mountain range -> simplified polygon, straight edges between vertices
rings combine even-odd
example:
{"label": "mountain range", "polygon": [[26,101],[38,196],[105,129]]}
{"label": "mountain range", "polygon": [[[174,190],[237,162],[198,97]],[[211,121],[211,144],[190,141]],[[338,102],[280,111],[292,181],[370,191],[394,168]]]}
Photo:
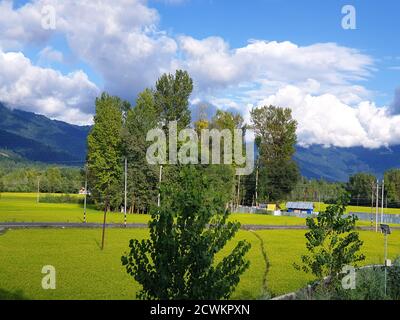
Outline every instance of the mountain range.
{"label": "mountain range", "polygon": [[[0,102],[0,158],[20,159],[51,164],[59,164],[80,166],[84,163],[86,155],[86,139],[91,127],[74,125],[59,121],[50,119],[44,116],[16,109],[11,110]],[[386,170],[392,168],[400,168],[400,145],[388,148],[370,149],[359,147],[345,148],[331,147],[327,148],[320,145],[313,145],[307,148],[299,146],[296,147],[295,160],[299,165],[302,175],[309,178],[323,178],[330,181],[347,181],[349,176],[357,172],[370,172],[381,177]]]}
{"label": "mountain range", "polygon": [[59,121],[53,120],[41,115],[15,109],[11,110],[0,102],[0,148],[4,157],[5,154],[11,157],[20,157],[28,160],[48,163],[71,164],[80,164],[84,162],[86,155],[86,138],[90,130],[90,126],[78,126]]}

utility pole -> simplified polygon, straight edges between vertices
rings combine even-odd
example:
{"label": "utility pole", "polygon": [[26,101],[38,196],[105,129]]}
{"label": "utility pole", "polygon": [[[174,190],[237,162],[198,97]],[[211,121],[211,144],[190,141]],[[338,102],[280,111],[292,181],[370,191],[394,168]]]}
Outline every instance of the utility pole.
{"label": "utility pole", "polygon": [[124,190],[124,225],[126,228],[127,224],[127,157],[125,157],[125,173]]}
{"label": "utility pole", "polygon": [[319,210],[319,214],[321,211],[321,197],[320,188],[318,191],[318,196]]}
{"label": "utility pole", "polygon": [[372,182],[371,189],[371,217],[370,215],[371,219],[371,231],[373,227],[373,215],[374,199],[374,185]]}
{"label": "utility pole", "polygon": [[[161,188],[162,176],[162,172],[163,166],[161,165],[160,164],[159,180],[159,189]],[[159,190],[158,197],[158,207],[160,207],[160,199],[161,195]]]}
{"label": "utility pole", "polygon": [[384,206],[384,189],[385,185],[384,184],[384,180],[382,180],[382,194],[381,205],[382,209],[381,212],[381,219],[380,223],[382,224],[383,222]]}
{"label": "utility pole", "polygon": [[240,202],[240,180],[241,176],[239,175],[238,181],[238,185],[237,200],[237,208],[239,208]]}
{"label": "utility pole", "polygon": [[104,210],[103,229],[102,227],[102,239],[101,250],[105,249],[104,248],[105,233],[106,221],[106,216],[108,208],[109,202],[109,197],[107,194],[106,198]]}
{"label": "utility pole", "polygon": [[84,223],[88,222],[87,221],[86,219],[87,203],[87,189],[88,181],[87,183],[88,177],[88,167],[86,163],[85,165],[85,186],[84,203]]}
{"label": "utility pole", "polygon": [[385,250],[384,254],[385,258],[385,280],[384,278],[385,284],[384,288],[385,294],[386,297],[387,293],[387,263],[388,265],[387,260],[387,233],[384,234],[385,242]]}
{"label": "utility pole", "polygon": [[255,205],[258,206],[258,186],[259,170],[258,166],[257,164],[256,176],[256,180],[255,195]]}
{"label": "utility pole", "polygon": [[376,183],[376,232],[378,232],[378,219],[379,203],[379,180],[377,180]]}

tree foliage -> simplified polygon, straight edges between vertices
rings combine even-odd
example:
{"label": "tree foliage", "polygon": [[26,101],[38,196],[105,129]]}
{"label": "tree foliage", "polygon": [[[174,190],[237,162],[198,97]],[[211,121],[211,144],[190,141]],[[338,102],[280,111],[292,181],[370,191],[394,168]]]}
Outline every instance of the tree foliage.
{"label": "tree foliage", "polygon": [[351,203],[357,205],[364,205],[368,206],[371,205],[372,198],[375,194],[376,189],[376,182],[377,178],[373,175],[368,173],[357,173],[349,177],[349,180],[346,186],[346,190],[350,193],[351,197]]}
{"label": "tree foliage", "polygon": [[295,264],[295,268],[300,269],[307,273],[310,272],[320,279],[327,277],[337,278],[344,265],[351,265],[365,259],[364,255],[359,253],[363,243],[359,238],[359,234],[355,230],[355,226],[358,219],[355,215],[351,215],[344,217],[348,200],[348,195],[344,194],[338,200],[336,204],[328,206],[325,212],[321,212],[316,218],[308,217],[306,223],[310,230],[306,233],[306,246],[309,254],[301,256],[302,266]]}
{"label": "tree foliage", "polygon": [[226,191],[220,188],[220,182],[208,178],[201,166],[185,166],[180,173],[179,179],[175,183],[162,187],[162,207],[152,207],[152,218],[149,223],[150,231],[150,238],[145,240],[131,240],[129,245],[130,251],[120,259],[130,275],[143,286],[137,297],[143,299],[215,299],[228,298],[240,280],[240,275],[248,268],[249,263],[244,257],[251,245],[245,241],[239,241],[231,253],[217,261],[216,256],[234,236],[240,227],[239,223],[227,222],[228,214],[226,210]]}
{"label": "tree foliage", "polygon": [[[120,99],[104,93],[100,97],[96,99],[96,113],[94,119],[94,124],[88,136],[88,153],[87,157],[91,191],[98,201],[104,201],[108,198],[109,203],[117,204],[121,202],[122,194],[123,161],[122,144],[122,133],[123,121],[122,112],[127,105]],[[117,197],[117,199],[111,199],[111,197]]]}
{"label": "tree foliage", "polygon": [[157,127],[159,120],[159,116],[155,104],[153,92],[148,88],[138,95],[135,107],[128,112],[127,116],[126,125],[123,136],[124,152],[128,160],[128,206],[134,211],[147,212],[151,204],[156,202],[158,191],[158,173],[159,167],[155,165],[150,165],[146,160],[146,152],[151,142],[146,142],[146,136],[148,131]]}
{"label": "tree foliage", "polygon": [[399,207],[400,205],[400,169],[392,169],[387,171],[384,175],[385,183],[385,187],[389,206]]}
{"label": "tree foliage", "polygon": [[292,158],[294,154],[297,140],[296,132],[297,122],[292,118],[292,114],[290,108],[283,108],[272,106],[264,106],[260,108],[254,108],[251,112],[252,127],[255,133],[259,156],[258,164],[259,168],[259,192],[260,198],[266,201],[276,201],[281,200],[292,191],[294,187],[300,178],[300,174],[297,165]]}
{"label": "tree foliage", "polygon": [[155,105],[160,116],[161,123],[165,126],[171,121],[178,121],[178,128],[181,129],[188,127],[191,121],[191,114],[189,108],[189,98],[193,89],[193,82],[188,73],[182,70],[177,70],[175,74],[163,74],[156,83],[154,102],[155,100]]}

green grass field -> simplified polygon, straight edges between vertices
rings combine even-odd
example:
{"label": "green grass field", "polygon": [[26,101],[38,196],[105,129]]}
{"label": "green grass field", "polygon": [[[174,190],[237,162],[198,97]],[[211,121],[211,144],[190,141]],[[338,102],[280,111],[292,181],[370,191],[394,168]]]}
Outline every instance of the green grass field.
{"label": "green grass field", "polygon": [[[11,230],[0,236],[0,296],[18,292],[19,296],[29,299],[134,299],[139,286],[126,273],[120,262],[120,257],[128,248],[129,239],[147,237],[146,229],[121,230],[109,229],[106,234],[106,247],[104,251],[100,251],[99,244],[102,230],[72,229],[53,229],[51,230]],[[292,291],[304,286],[312,277],[294,269],[292,265],[305,251],[304,230],[269,230],[257,232],[263,240],[271,265],[267,280],[270,290],[275,294],[281,294]],[[232,299],[255,299],[260,296],[265,265],[261,252],[259,239],[250,231],[240,231],[237,236],[220,254],[226,254],[239,239],[246,239],[253,245],[248,255],[251,265],[242,277]],[[363,250],[367,256],[366,264],[383,262],[383,235],[367,231],[362,231],[361,236],[365,242]],[[41,270],[44,265],[54,265],[57,273],[57,290],[42,290],[41,285]],[[400,232],[395,231],[389,238],[389,253],[392,258],[400,254]]]}
{"label": "green grass field", "polygon": [[[0,222],[83,222],[83,206],[79,204],[36,203],[36,194],[24,193],[3,193],[0,200]],[[238,221],[243,224],[276,225],[305,225],[305,219],[294,217],[277,217],[264,215],[240,214],[233,214],[231,219]],[[103,223],[103,213],[90,207],[87,211],[87,222]],[[147,223],[150,218],[150,215],[138,214],[128,214],[127,219],[128,223]],[[107,216],[107,222],[112,223],[123,223],[125,217],[120,213],[109,213]]]}
{"label": "green grass field", "polygon": [[[348,206],[346,212],[348,213],[352,212],[365,213],[371,213],[371,207],[357,206]],[[314,202],[314,207],[316,211],[324,211],[328,205],[324,203]],[[387,214],[400,214],[400,208],[384,208],[384,213]],[[374,214],[376,210],[375,206],[372,211]],[[381,212],[381,207],[379,207],[379,212]]]}
{"label": "green grass field", "polygon": [[[27,229],[25,230],[9,230],[0,236],[0,298],[11,297],[33,299],[134,299],[139,286],[125,271],[120,262],[120,257],[128,248],[128,241],[132,238],[142,239],[148,235],[147,229],[106,229],[106,247],[104,251],[100,250],[101,229]],[[251,265],[242,277],[240,283],[232,297],[234,299],[255,299],[260,298],[265,264],[261,252],[260,241],[256,234],[263,240],[271,266],[268,276],[268,286],[274,295],[290,292],[303,287],[313,277],[293,269],[293,262],[299,262],[301,254],[305,253],[305,245],[304,230],[267,230],[254,232],[241,230],[237,235],[222,251],[218,258],[230,251],[238,240],[245,239],[251,243],[252,247],[248,255]],[[81,222],[83,217],[83,208],[77,204],[58,204],[36,203],[36,194],[2,194],[0,201],[0,221]],[[362,264],[383,263],[383,235],[369,231],[361,231],[360,235],[365,242],[363,250],[368,259]],[[244,214],[232,214],[231,219],[239,221],[243,224],[304,225],[305,220],[300,218]],[[44,265],[53,265],[57,272],[57,290],[43,290],[41,286],[41,270]],[[389,254],[391,258],[400,255],[400,231],[394,231],[389,238]],[[90,209],[88,215],[88,222],[102,222],[102,212]],[[128,222],[145,223],[150,217],[146,215],[128,215]],[[108,214],[108,222],[122,223],[123,214]]]}
{"label": "green grass field", "polygon": [[[0,222],[83,222],[83,206],[79,204],[37,203],[36,193],[2,193],[0,200]],[[263,215],[257,214],[232,214],[230,218],[243,224],[252,225],[305,225],[305,219],[296,217]],[[87,222],[103,223],[103,213],[90,207],[87,210]],[[150,217],[149,215],[137,214],[128,214],[127,219],[128,223],[147,223]],[[123,223],[125,217],[120,213],[109,213],[107,216],[107,223]],[[371,226],[370,222],[366,221],[359,221],[358,226]]]}

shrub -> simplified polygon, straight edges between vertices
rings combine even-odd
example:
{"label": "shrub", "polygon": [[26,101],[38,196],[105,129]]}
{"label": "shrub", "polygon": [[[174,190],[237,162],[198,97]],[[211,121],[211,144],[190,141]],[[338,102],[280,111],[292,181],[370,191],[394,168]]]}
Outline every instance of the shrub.
{"label": "shrub", "polygon": [[[65,203],[74,204],[82,204],[84,203],[84,199],[80,197],[74,196],[76,195],[64,194],[57,195],[51,194],[40,195],[39,202],[42,203],[56,203],[67,204]],[[87,204],[92,204],[93,202],[90,197],[87,197]]]}

